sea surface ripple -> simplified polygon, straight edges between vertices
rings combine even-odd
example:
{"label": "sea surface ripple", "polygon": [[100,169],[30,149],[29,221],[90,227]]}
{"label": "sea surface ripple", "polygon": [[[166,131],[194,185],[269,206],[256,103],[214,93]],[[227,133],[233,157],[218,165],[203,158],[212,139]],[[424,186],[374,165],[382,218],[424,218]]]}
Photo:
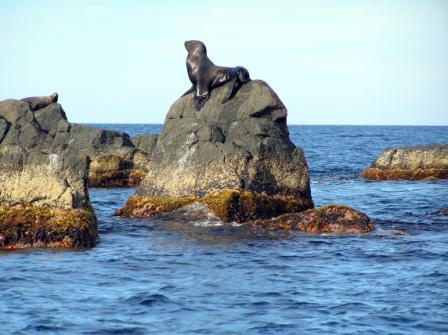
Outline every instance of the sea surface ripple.
{"label": "sea surface ripple", "polygon": [[[448,206],[448,181],[394,182],[368,182],[357,176],[385,147],[434,143],[448,143],[448,127],[338,126],[290,126],[290,135],[294,143],[304,149],[311,173],[312,196],[317,206],[329,203],[342,203],[366,212],[378,224],[375,232],[365,235],[338,236],[276,232],[265,233],[249,231],[242,226],[192,223],[172,218],[129,219],[112,216],[114,210],[123,205],[134,189],[91,189],[91,199],[99,220],[100,244],[91,250],[31,250],[0,252],[0,334],[335,334],[448,334],[448,217],[437,214],[440,209]],[[125,131],[132,135],[144,133],[159,133],[161,125],[109,125],[96,126]],[[406,232],[405,236],[394,234],[398,230]]]}

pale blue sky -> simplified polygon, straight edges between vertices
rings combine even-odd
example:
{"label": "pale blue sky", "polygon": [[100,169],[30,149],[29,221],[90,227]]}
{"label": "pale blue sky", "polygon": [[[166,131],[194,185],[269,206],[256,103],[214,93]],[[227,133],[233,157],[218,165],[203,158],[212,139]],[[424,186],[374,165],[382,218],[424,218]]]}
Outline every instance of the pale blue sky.
{"label": "pale blue sky", "polygon": [[210,58],[218,65],[231,66],[242,65],[248,69],[253,79],[264,79],[277,92],[289,111],[288,124],[385,124],[448,125],[448,1],[417,0],[373,1],[352,0],[260,1],[0,1],[0,100],[36,95],[45,95],[57,91],[70,120],[76,122],[121,123],[162,123],[170,106],[190,85],[186,72],[184,40],[199,39],[206,43]]}

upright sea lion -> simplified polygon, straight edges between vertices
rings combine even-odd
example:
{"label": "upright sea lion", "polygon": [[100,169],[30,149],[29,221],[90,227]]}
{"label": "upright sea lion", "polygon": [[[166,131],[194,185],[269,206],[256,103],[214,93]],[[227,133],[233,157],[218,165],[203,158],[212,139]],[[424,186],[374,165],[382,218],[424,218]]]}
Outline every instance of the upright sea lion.
{"label": "upright sea lion", "polygon": [[39,109],[44,108],[51,104],[52,103],[56,103],[58,100],[58,93],[54,93],[48,96],[33,97],[29,97],[21,99],[21,101],[27,102],[29,104],[30,108],[31,111],[35,111]]}
{"label": "upright sea lion", "polygon": [[222,101],[224,103],[231,99],[242,84],[250,80],[249,72],[244,67],[226,67],[216,66],[207,56],[207,52],[205,44],[200,41],[193,40],[185,42],[185,47],[188,52],[186,61],[188,76],[193,85],[184,95],[194,92],[194,105],[197,112],[201,109],[209,98],[211,90],[228,82],[232,82],[227,93]]}

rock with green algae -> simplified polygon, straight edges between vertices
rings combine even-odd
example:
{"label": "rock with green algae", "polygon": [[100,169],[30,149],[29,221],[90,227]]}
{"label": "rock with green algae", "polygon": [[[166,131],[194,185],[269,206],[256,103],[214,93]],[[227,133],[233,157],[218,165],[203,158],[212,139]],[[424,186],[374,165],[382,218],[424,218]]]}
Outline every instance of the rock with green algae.
{"label": "rock with green algae", "polygon": [[264,193],[258,193],[239,190],[235,190],[225,189],[225,190],[210,192],[203,197],[169,198],[147,197],[136,195],[130,197],[123,208],[117,211],[115,215],[131,217],[146,217],[163,214],[177,209],[194,202],[204,203],[213,215],[225,222],[245,222],[251,220],[263,218],[268,218],[285,213],[292,213],[301,211],[309,208],[310,204],[306,202],[304,204],[303,199],[278,195],[270,196]]}
{"label": "rock with green algae", "polygon": [[18,147],[0,147],[0,247],[8,249],[30,247],[92,247],[98,242],[98,235],[96,219],[90,204],[87,189],[87,159],[81,160],[77,157],[66,156],[55,154],[48,154],[37,151],[28,151]]}
{"label": "rock with green algae", "polygon": [[35,207],[24,205],[15,205],[13,206],[0,206],[0,248],[12,249],[27,248],[70,248],[91,247],[95,246],[98,241],[97,221],[93,209],[64,209],[44,207]]}
{"label": "rock with green algae", "polygon": [[115,215],[119,216],[132,217],[148,217],[162,214],[167,213],[180,208],[193,202],[197,200],[196,198],[169,198],[149,197],[145,197],[137,195],[132,195],[134,196],[129,197],[124,207],[116,211]]}
{"label": "rock with green algae", "polygon": [[269,195],[265,193],[250,192],[241,190],[232,190],[226,189],[224,190],[211,192],[201,199],[200,201],[207,205],[210,211],[224,222],[245,222],[257,219],[264,219],[274,217],[284,213],[293,213],[302,211],[312,207],[312,204],[306,199],[296,197],[279,195]]}
{"label": "rock with green algae", "polygon": [[364,170],[361,174],[362,177],[372,180],[396,180],[400,179],[415,180],[448,179],[448,144],[434,144],[430,145],[409,147],[387,148],[376,158],[372,165]]}
{"label": "rock with green algae", "polygon": [[365,214],[352,208],[342,205],[327,205],[322,207],[307,210],[302,212],[285,214],[268,220],[255,220],[247,223],[252,227],[270,230],[285,230],[300,231],[312,233],[332,233],[355,234],[371,232],[374,228],[374,222]]}
{"label": "rock with green algae", "polygon": [[145,175],[145,171],[136,167],[128,161],[117,155],[104,155],[97,157],[91,162],[89,170],[88,181],[88,187],[133,187],[138,185]]}
{"label": "rock with green algae", "polygon": [[[215,89],[201,112],[197,112],[194,107],[192,93],[183,96],[173,103],[167,115],[162,131],[158,137],[134,138],[135,143],[146,142],[151,154],[147,167],[147,172],[136,193],[139,199],[147,199],[147,202],[136,202],[134,197],[122,210],[116,212],[122,215],[139,216],[159,214],[159,210],[154,211],[150,208],[159,206],[152,204],[152,199],[164,199],[164,202],[175,202],[180,199],[197,199],[206,204],[223,220],[241,222],[258,218],[267,218],[287,212],[292,212],[313,208],[309,179],[309,173],[303,150],[295,146],[290,140],[287,124],[287,110],[275,92],[264,81],[254,80],[244,84],[228,102],[222,103],[223,98],[229,88],[230,83]],[[138,204],[146,206],[139,211]]]}

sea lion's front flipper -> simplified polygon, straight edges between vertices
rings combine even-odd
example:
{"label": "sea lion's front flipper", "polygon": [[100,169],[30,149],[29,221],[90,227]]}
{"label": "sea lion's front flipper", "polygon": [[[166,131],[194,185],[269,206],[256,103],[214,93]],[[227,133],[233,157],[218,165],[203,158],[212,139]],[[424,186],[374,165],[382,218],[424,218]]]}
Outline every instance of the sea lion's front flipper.
{"label": "sea lion's front flipper", "polygon": [[205,104],[209,97],[209,95],[207,91],[205,94],[201,95],[196,95],[195,93],[194,100],[194,108],[195,106],[196,111],[200,111]]}

